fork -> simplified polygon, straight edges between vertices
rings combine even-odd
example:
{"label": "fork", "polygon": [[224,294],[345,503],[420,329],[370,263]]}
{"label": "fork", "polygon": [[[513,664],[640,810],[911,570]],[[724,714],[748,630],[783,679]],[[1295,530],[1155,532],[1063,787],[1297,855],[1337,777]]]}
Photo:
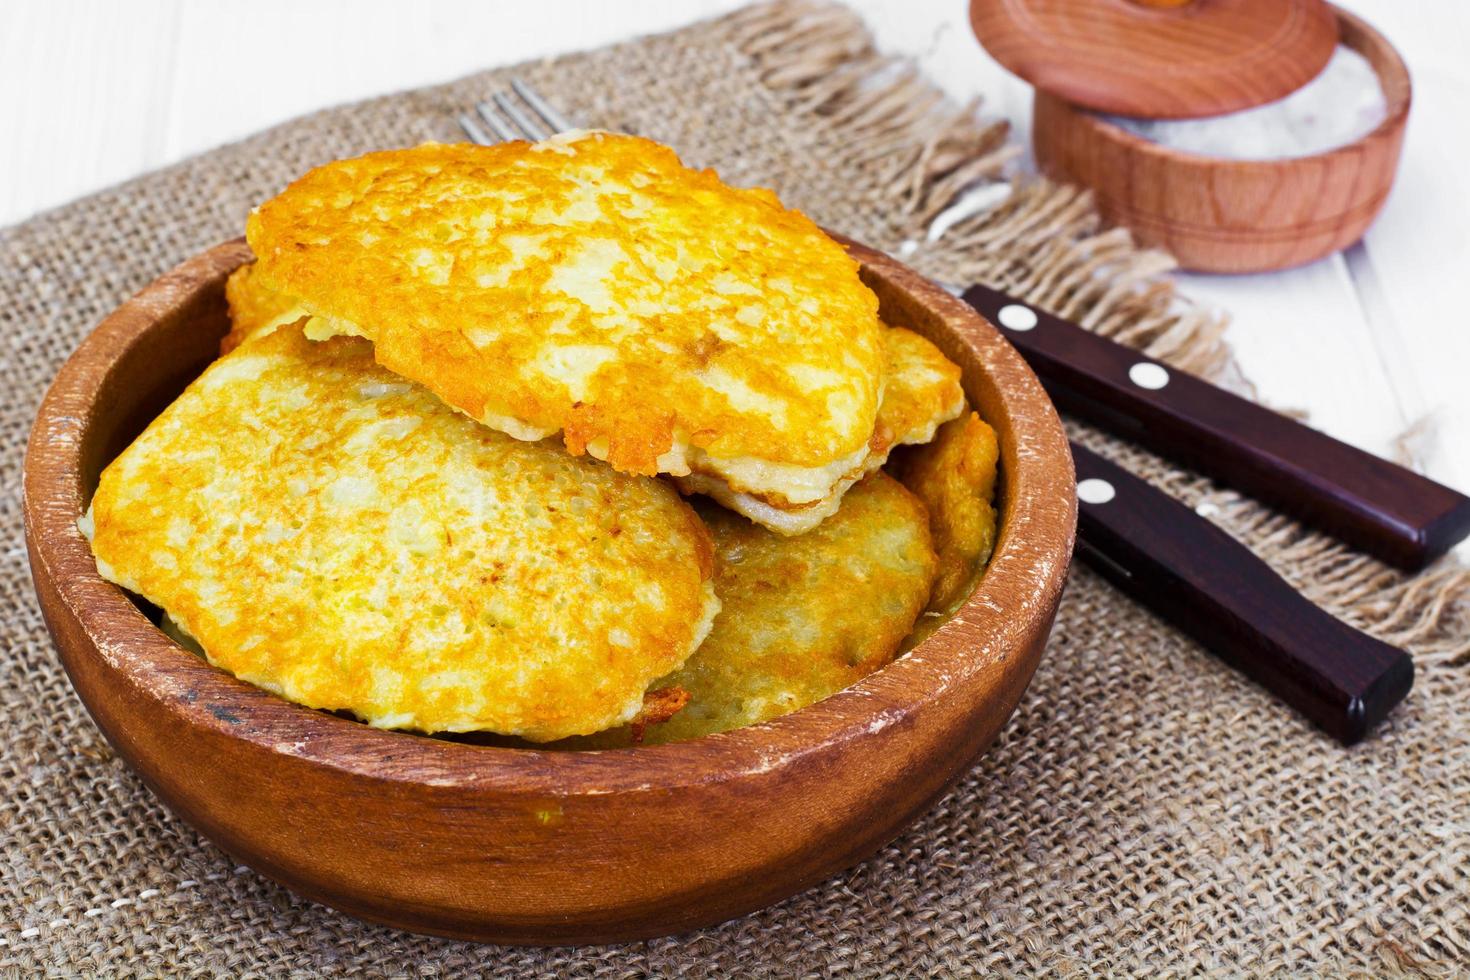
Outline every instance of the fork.
{"label": "fork", "polygon": [[[1120,589],[1183,630],[1346,744],[1359,740],[1407,694],[1413,680],[1413,665],[1406,653],[1346,625],[1302,596],[1245,546],[1176,499],[1075,442],[1071,446],[1078,482],[1078,554]],[[524,81],[516,77],[509,88],[476,105],[476,115],[461,113],[457,121],[472,142],[485,145],[517,139],[541,140],[574,127],[572,122]],[[1019,327],[1014,312],[1018,299],[998,311],[983,308],[970,291],[945,286],[1006,330],[1013,344],[1035,328],[1045,314],[1024,308],[1031,316]],[[1140,356],[1075,325],[1070,328],[1085,339],[1127,350],[1131,364]]]}
{"label": "fork", "polygon": [[[491,99],[477,103],[476,110],[480,120],[470,113],[461,113],[458,117],[458,124],[472,142],[482,145],[492,145],[499,142],[521,139],[539,141],[556,134],[577,128],[569,119],[551,105],[528,84],[518,77],[511,79],[511,92],[500,91],[493,94]],[[512,93],[521,100],[518,104]]]}

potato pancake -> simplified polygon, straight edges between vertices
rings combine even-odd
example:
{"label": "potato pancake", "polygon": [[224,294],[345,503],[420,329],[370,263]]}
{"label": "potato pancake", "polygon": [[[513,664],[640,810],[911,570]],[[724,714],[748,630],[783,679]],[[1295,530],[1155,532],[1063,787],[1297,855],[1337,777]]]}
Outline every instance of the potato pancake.
{"label": "potato pancake", "polygon": [[885,437],[889,447],[927,443],[933,439],[939,426],[957,417],[965,410],[966,402],[961,383],[961,369],[947,358],[932,342],[908,329],[895,326],[887,330],[884,337],[887,364],[885,389],[878,415],[877,430]]}
{"label": "potato pancake", "polygon": [[884,330],[886,370],[885,387],[867,457],[860,466],[837,483],[824,498],[798,506],[775,507],[753,495],[735,492],[724,481],[698,473],[675,480],[686,493],[704,493],[725,506],[783,535],[805,534],[837,511],[849,486],[886,464],[890,451],[899,446],[931,441],[939,425],[959,415],[965,407],[960,368],[948,360],[930,341],[905,328],[891,327]]}
{"label": "potato pancake", "polygon": [[[702,503],[698,511],[713,533],[716,551],[715,582],[723,606],[707,639],[681,668],[652,685],[688,693],[688,702],[665,722],[642,725],[644,743],[680,741],[769,720],[830,696],[891,661],[928,601],[937,564],[924,505],[896,481],[880,471],[856,485],[845,495],[839,511],[816,529],[798,537],[782,537],[718,506]],[[631,727],[562,744],[567,748],[612,748],[634,743]]]}
{"label": "potato pancake", "polygon": [[493,731],[544,741],[627,723],[641,711],[649,683],[680,666],[706,635],[715,612],[712,541],[707,528],[670,485],[568,455],[558,444],[521,442],[463,417],[419,386],[375,365],[368,342],[347,337],[311,344],[294,325],[249,340],[213,364],[104,471],[86,520],[102,575],[161,607],[218,667],[314,709],[346,709],[374,726],[425,731]]}
{"label": "potato pancake", "polygon": [[729,188],[711,171],[685,168],[669,148],[639,137],[579,131],[536,144],[510,142],[489,146],[431,144],[330,163],[306,174],[250,216],[246,235],[258,259],[257,275],[311,312],[307,336],[358,335],[371,339],[378,363],[421,384],[470,417],[523,440],[560,436],[573,454],[588,453],[629,474],[699,475],[778,512],[819,502],[861,475],[870,453],[884,377],[884,341],[875,296],[859,279],[859,264],[803,214],[784,207],[770,190]]}
{"label": "potato pancake", "polygon": [[995,431],[975,413],[971,412],[942,426],[932,442],[909,451],[895,467],[900,480],[927,506],[939,565],[929,609],[944,613],[952,612],[970,593],[976,576],[988,560],[996,540],[997,514],[994,506],[999,450]]}
{"label": "potato pancake", "polygon": [[297,300],[275,290],[263,282],[254,262],[238,267],[226,280],[225,292],[232,328],[221,342],[220,353],[228,353],[250,337],[270,332],[280,326],[296,322],[309,315]]}

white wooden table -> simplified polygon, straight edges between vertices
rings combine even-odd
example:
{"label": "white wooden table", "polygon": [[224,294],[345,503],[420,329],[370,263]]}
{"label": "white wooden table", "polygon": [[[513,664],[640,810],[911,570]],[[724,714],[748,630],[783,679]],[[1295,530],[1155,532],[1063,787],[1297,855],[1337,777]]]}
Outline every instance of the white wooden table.
{"label": "white wooden table", "polygon": [[[257,0],[249,5],[169,0],[7,0],[0,13],[0,225],[323,105],[443,80],[491,66],[675,27],[737,6],[740,0],[538,0],[534,3],[495,3],[484,0]],[[1181,276],[1186,292],[1233,313],[1232,340],[1246,374],[1271,405],[1309,410],[1314,423],[1340,438],[1387,456],[1397,435],[1426,418],[1432,429],[1414,445],[1418,465],[1439,480],[1470,490],[1470,238],[1470,5],[1461,0],[1340,0],[1384,31],[1402,51],[1415,78],[1415,99],[1398,186],[1360,251],[1285,273],[1237,277]],[[1025,140],[1029,121],[1029,88],[992,63],[968,32],[965,0],[849,0],[871,23],[883,48],[916,56],[928,74],[958,98],[984,92],[988,112],[1008,117]]]}

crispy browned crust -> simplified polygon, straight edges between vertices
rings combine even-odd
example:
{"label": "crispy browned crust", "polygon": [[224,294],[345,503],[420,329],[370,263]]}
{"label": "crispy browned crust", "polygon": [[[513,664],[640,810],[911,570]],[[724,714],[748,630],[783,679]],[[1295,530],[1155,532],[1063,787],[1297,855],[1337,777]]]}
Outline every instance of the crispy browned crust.
{"label": "crispy browned crust", "polygon": [[629,725],[630,739],[633,744],[642,744],[647,726],[665,723],[686,706],[691,698],[689,691],[677,686],[672,686],[649,691],[645,694],[642,708]]}

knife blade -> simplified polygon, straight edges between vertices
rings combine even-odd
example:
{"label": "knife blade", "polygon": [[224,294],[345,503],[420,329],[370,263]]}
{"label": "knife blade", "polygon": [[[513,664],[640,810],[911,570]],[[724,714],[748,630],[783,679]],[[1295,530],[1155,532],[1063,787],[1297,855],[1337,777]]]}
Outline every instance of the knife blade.
{"label": "knife blade", "polygon": [[1419,570],[1470,534],[1470,498],[1424,476],[1356,448],[993,288],[975,284],[960,293],[961,298],[997,327],[1027,360],[1058,407],[1194,468],[1337,536],[1343,541],[1402,569]]}
{"label": "knife blade", "polygon": [[1185,632],[1347,746],[1360,740],[1409,694],[1414,678],[1413,662],[1405,652],[1354,629],[1306,599],[1244,545],[1176,499],[1074,441],[1072,450],[1078,483],[1078,554],[1112,583]]}

